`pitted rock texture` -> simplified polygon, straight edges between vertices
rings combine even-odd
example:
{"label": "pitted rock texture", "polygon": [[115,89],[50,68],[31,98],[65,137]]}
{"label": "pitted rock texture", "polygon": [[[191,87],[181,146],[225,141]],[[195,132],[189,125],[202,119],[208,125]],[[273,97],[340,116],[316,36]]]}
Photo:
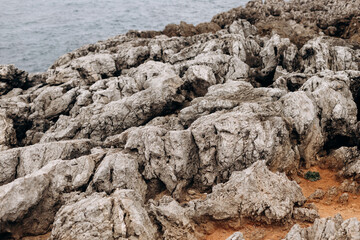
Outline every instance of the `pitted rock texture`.
{"label": "pitted rock texture", "polygon": [[307,228],[302,228],[297,224],[293,226],[293,227],[287,235],[285,240],[308,240],[337,239],[341,240],[350,239],[360,239],[360,223],[357,218],[353,218],[345,220],[342,219],[341,215],[337,215],[333,218],[326,218],[316,219],[313,225]]}
{"label": "pitted rock texture", "polygon": [[[359,1],[272,0],[266,1],[255,0],[246,5],[215,16],[211,22],[195,26],[182,22],[178,25],[169,25],[162,31],[132,32],[82,47],[61,57],[44,73],[29,74],[11,65],[0,65],[0,238],[13,239],[44,234],[52,230],[51,239],[203,239],[208,233],[204,224],[210,221],[236,221],[249,220],[266,224],[292,224],[296,221],[314,222],[313,226],[306,230],[294,227],[287,238],[307,239],[325,224],[314,207],[310,209],[296,181],[303,170],[315,164],[335,169],[344,181],[340,188],[354,194],[359,193],[360,167],[359,139],[360,135],[360,97]],[[327,219],[333,235],[347,230],[350,237],[358,223],[354,220],[340,221]],[[190,188],[199,193],[200,199],[188,198],[187,193]],[[240,232],[229,239],[242,239]],[[315,239],[328,239],[324,234]]]}

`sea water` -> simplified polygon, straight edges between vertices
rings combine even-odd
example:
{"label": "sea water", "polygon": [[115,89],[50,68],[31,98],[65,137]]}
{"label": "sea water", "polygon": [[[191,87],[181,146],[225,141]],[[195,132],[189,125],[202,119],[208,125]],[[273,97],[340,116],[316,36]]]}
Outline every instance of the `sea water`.
{"label": "sea water", "polygon": [[162,30],[168,24],[183,21],[194,24],[210,21],[215,14],[246,4],[247,0],[127,0],[0,0],[0,64],[14,64],[19,68],[31,72],[45,71],[58,57],[83,45],[106,39],[113,36],[125,33],[129,30]]}

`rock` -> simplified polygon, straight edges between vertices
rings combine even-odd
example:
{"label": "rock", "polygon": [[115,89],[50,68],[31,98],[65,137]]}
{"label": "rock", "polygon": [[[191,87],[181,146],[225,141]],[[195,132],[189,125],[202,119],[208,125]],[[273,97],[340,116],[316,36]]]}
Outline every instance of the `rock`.
{"label": "rock", "polygon": [[360,157],[360,153],[357,148],[358,147],[340,147],[340,148],[332,150],[322,161],[323,161],[324,165],[328,167],[328,168],[332,168],[340,170],[341,169],[343,170],[351,168],[351,165],[355,164],[357,159]]}
{"label": "rock", "polygon": [[[238,172],[234,172],[228,182],[214,186],[212,193],[208,195],[205,200],[195,200],[194,202],[196,211],[194,213],[196,217],[203,216],[209,216],[216,220],[222,220],[236,218],[239,216],[257,221],[261,221],[269,223],[282,222],[288,221],[291,217],[295,206],[300,206],[304,204],[305,198],[296,182],[288,180],[283,174],[270,172],[267,167],[264,161],[258,161],[244,171]],[[311,215],[316,212],[309,210],[303,210]]]}
{"label": "rock", "polygon": [[12,146],[16,145],[17,141],[16,136],[16,132],[14,128],[13,122],[14,121],[6,116],[6,112],[4,110],[0,110],[0,151],[6,150]]}
{"label": "rock", "polygon": [[2,95],[8,93],[11,89],[16,88],[22,88],[26,87],[26,84],[28,80],[28,73],[15,67],[14,65],[0,65],[0,95]]}
{"label": "rock", "polygon": [[326,197],[331,200],[337,195],[338,195],[338,191],[337,187],[333,186],[329,188],[326,193]]}
{"label": "rock", "polygon": [[78,158],[70,161],[58,160],[52,161],[41,169],[31,174],[16,180],[0,187],[0,198],[1,206],[7,206],[0,208],[0,226],[1,232],[10,232],[19,237],[29,234],[43,234],[47,232],[54,219],[55,214],[61,205],[61,195],[66,192],[76,191],[87,185],[90,178],[93,173],[96,163],[102,155],[96,154]]}
{"label": "rock", "polygon": [[[158,115],[169,111],[184,102],[184,97],[177,92],[184,82],[179,77],[172,75],[168,75],[165,71],[163,73],[147,80],[145,90],[136,93],[128,97],[123,98],[117,101],[113,101],[105,105],[95,105],[96,107],[89,105],[86,111],[81,112],[75,118],[65,117],[60,118],[54,126],[48,130],[42,138],[41,142],[47,142],[55,140],[74,138],[80,138],[87,137],[90,133],[90,138],[98,140],[103,140],[109,135],[114,135],[123,131],[130,127],[140,125]],[[91,117],[89,120],[89,113]]]}
{"label": "rock", "polygon": [[137,169],[139,168],[137,159],[128,154],[126,154],[119,152],[121,153],[110,154],[106,156],[100,164],[95,173],[93,178],[92,183],[95,189],[99,192],[105,192],[110,194],[117,189],[131,189],[136,190],[139,195],[145,200],[147,190],[147,186],[145,182]]}
{"label": "rock", "polygon": [[360,188],[359,184],[355,181],[350,181],[347,179],[342,182],[340,187],[338,188],[342,191],[345,192],[349,192],[354,194],[358,194],[360,190]]}
{"label": "rock", "polygon": [[224,111],[219,111],[201,117],[191,124],[191,131],[199,152],[200,164],[198,177],[199,181],[205,186],[211,186],[217,181],[226,181],[233,171],[242,170],[248,167],[257,160],[266,160],[273,169],[290,172],[296,168],[297,156],[297,152],[292,148],[289,138],[289,133],[286,128],[286,124],[276,111],[279,105],[274,104],[270,107],[271,102],[263,102],[259,99],[258,103],[249,102],[239,103],[237,107],[228,112]]}
{"label": "rock", "polygon": [[231,235],[231,236],[226,239],[227,240],[244,240],[243,234],[240,232],[235,232],[235,233]]}
{"label": "rock", "polygon": [[0,176],[0,186],[4,184],[8,183],[14,180],[17,174],[16,169],[19,163],[18,158],[19,154],[19,150],[17,149],[12,149],[5,151],[1,151],[0,158],[0,172],[2,173]]}
{"label": "rock", "polygon": [[315,192],[312,193],[308,198],[308,200],[314,201],[323,199],[325,195],[325,192],[321,189],[316,189]]}
{"label": "rock", "polygon": [[13,181],[17,177],[23,177],[38,170],[51,161],[60,159],[67,160],[82,156],[90,153],[90,149],[95,146],[94,142],[84,139],[86,140],[75,140],[59,142],[55,143],[39,144],[21,148],[17,148],[1,152],[0,159],[0,170],[4,173],[0,178],[0,185]]}
{"label": "rock", "polygon": [[322,148],[325,142],[323,133],[318,117],[318,108],[314,102],[309,95],[301,91],[291,92],[282,97],[280,100],[283,104],[283,115],[289,123],[293,128],[292,132],[291,134],[295,135],[293,137],[298,139],[299,143],[298,147],[300,156],[308,163],[312,162],[316,155]]}
{"label": "rock", "polygon": [[169,197],[164,196],[158,203],[154,202],[150,202],[150,213],[159,221],[161,225],[164,230],[163,237],[165,239],[188,239],[192,240],[199,239],[196,235],[194,222],[190,219],[189,214],[189,210],[180,206],[178,202]]}
{"label": "rock", "polygon": [[285,240],[290,240],[297,239],[295,240],[330,239],[360,239],[360,223],[356,218],[352,218],[345,220],[342,219],[341,215],[337,214],[334,218],[326,218],[316,219],[313,225],[307,228],[302,228],[297,224],[295,224],[287,235]]}
{"label": "rock", "polygon": [[[300,54],[302,55],[303,61],[304,73],[311,73],[320,72],[328,69],[336,71],[351,70],[359,70],[359,66],[356,60],[356,53],[351,48],[344,46],[337,46],[337,42],[334,38],[333,43],[327,39],[323,37],[319,37],[311,40],[303,46],[300,50]],[[326,41],[323,40],[326,39]]]}
{"label": "rock", "polygon": [[342,195],[340,196],[338,201],[342,204],[347,204],[349,200],[349,194],[347,193],[342,193],[344,194],[340,194]]}
{"label": "rock", "polygon": [[66,239],[74,236],[78,239],[126,239],[156,239],[156,228],[152,223],[142,204],[141,197],[132,190],[116,190],[112,195],[108,196],[103,193],[95,193],[80,200],[62,207],[56,215],[50,239]]}
{"label": "rock", "polygon": [[[314,76],[307,80],[300,89],[300,90],[310,94],[313,97],[318,108],[322,109],[321,114],[320,126],[323,130],[323,135],[331,140],[332,140],[338,136],[348,136],[354,134],[353,126],[357,122],[356,111],[357,113],[356,105],[353,100],[349,87],[350,87],[349,77],[341,72],[336,73],[328,72],[324,72],[318,76]],[[342,125],[336,124],[338,121]],[[334,139],[333,144],[336,143]]]}
{"label": "rock", "polygon": [[128,130],[119,137],[123,139],[125,149],[137,152],[140,169],[144,169],[141,173],[146,180],[159,179],[164,183],[169,192],[173,193],[174,198],[179,198],[183,188],[191,182],[197,170],[197,160],[198,158],[195,145],[190,130],[176,131],[168,131],[164,128],[151,126],[147,126]]}
{"label": "rock", "polygon": [[313,222],[315,221],[315,219],[319,218],[319,214],[317,210],[313,209],[303,208],[295,208],[294,211],[293,215],[294,219],[302,221]]}
{"label": "rock", "polygon": [[[287,225],[295,221],[315,222],[310,228],[302,229],[296,224],[286,239],[358,239],[358,222],[353,219],[344,221],[338,216],[331,219],[318,219],[318,210],[314,202],[325,197],[325,204],[340,200],[346,207],[347,193],[359,193],[360,159],[358,150],[360,130],[358,105],[360,107],[360,51],[357,41],[359,33],[359,0],[347,1],[308,0],[304,1],[254,0],[246,5],[215,16],[211,22],[194,25],[183,22],[166,26],[163,31],[134,31],[81,47],[60,57],[46,73],[29,74],[11,65],[0,65],[0,238],[20,239],[28,235],[34,236],[52,231],[51,239],[205,239],[210,226],[225,224],[224,229],[248,220],[261,224]],[[288,179],[297,179],[302,167],[318,166],[334,169],[338,177],[347,178],[339,188],[331,188],[325,193],[319,189],[306,200],[298,184]],[[266,231],[258,231],[250,237],[265,238]],[[231,238],[243,239],[242,234],[238,233]]]}

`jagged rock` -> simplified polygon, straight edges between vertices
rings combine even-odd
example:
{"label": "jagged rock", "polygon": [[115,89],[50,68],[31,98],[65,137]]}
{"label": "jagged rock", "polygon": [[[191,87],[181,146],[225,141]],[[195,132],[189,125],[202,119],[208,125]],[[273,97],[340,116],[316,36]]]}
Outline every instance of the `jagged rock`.
{"label": "jagged rock", "polygon": [[309,95],[302,91],[295,92],[291,92],[287,94],[280,99],[283,105],[282,109],[283,115],[292,127],[293,129],[292,133],[294,138],[299,142],[298,147],[300,155],[306,162],[311,162],[324,145],[325,141],[320,124],[318,117],[318,108],[314,102]]}
{"label": "jagged rock", "polygon": [[109,194],[118,189],[131,189],[136,190],[139,195],[144,199],[146,195],[147,190],[147,186],[145,182],[140,174],[138,170],[139,168],[137,159],[129,154],[125,154],[120,152],[121,153],[110,154],[106,156],[100,164],[95,173],[92,181],[95,189],[99,192],[106,192]]}
{"label": "jagged rock", "polygon": [[360,185],[355,181],[350,181],[347,179],[345,180],[344,180],[339,188],[341,191],[345,192],[349,192],[354,194],[358,194],[360,191]]}
{"label": "jagged rock", "polygon": [[65,205],[60,209],[56,215],[50,239],[66,239],[76,237],[76,239],[133,239],[146,240],[157,239],[157,230],[151,221],[142,203],[142,198],[133,190],[117,190],[109,196],[103,193],[95,193],[71,204]]}
{"label": "jagged rock", "polygon": [[103,140],[109,135],[114,135],[123,131],[130,127],[140,125],[154,117],[160,114],[166,113],[184,101],[184,97],[178,91],[183,84],[182,79],[175,75],[170,75],[165,71],[149,79],[144,84],[145,90],[136,93],[128,97],[123,98],[117,101],[113,101],[105,105],[90,105],[82,111],[74,118],[66,116],[61,116],[55,125],[46,132],[40,141],[45,142],[63,139],[80,138],[89,137],[98,140]]}
{"label": "jagged rock", "polygon": [[14,65],[0,65],[0,96],[5,94],[14,88],[20,88],[25,87],[26,84],[28,80],[28,73],[15,67]]}
{"label": "jagged rock", "polygon": [[38,144],[26,147],[13,149],[1,152],[0,157],[0,170],[3,174],[0,177],[0,185],[13,181],[17,177],[23,177],[38,170],[51,161],[60,159],[67,160],[89,154],[91,149],[96,145],[93,141],[85,139],[81,140],[74,140],[58,142],[54,143]]}
{"label": "jagged rock", "polygon": [[295,224],[287,235],[285,240],[312,240],[335,239],[339,240],[352,239],[360,239],[360,225],[359,221],[355,218],[351,218],[347,220],[343,220],[341,215],[337,214],[334,218],[326,218],[316,219],[313,225],[307,228],[302,229],[298,224]]}
{"label": "jagged rock", "polygon": [[303,195],[300,188],[296,182],[288,180],[284,174],[270,172],[267,167],[265,161],[258,161],[244,171],[238,172],[234,172],[228,182],[214,186],[212,193],[208,195],[205,200],[195,200],[194,202],[196,211],[194,213],[196,217],[207,216],[217,220],[222,220],[234,218],[243,217],[258,221],[263,221],[268,223],[281,222],[285,222],[291,219],[295,207],[303,205],[306,199]]}
{"label": "jagged rock", "polygon": [[[220,111],[200,117],[195,122],[191,124],[191,130],[195,143],[198,148],[200,161],[198,180],[203,186],[211,186],[217,181],[227,180],[232,172],[238,170],[242,170],[248,167],[257,160],[266,160],[273,169],[290,172],[296,168],[296,162],[298,161],[297,150],[294,150],[290,143],[289,133],[286,128],[286,124],[279,114],[280,105],[269,102],[262,102],[259,98],[259,102],[255,102],[251,101],[242,103],[230,112]],[[264,101],[270,98],[263,98]]]}
{"label": "jagged rock", "polygon": [[7,117],[5,111],[1,109],[0,112],[0,151],[6,150],[17,143],[16,134],[13,124],[13,120]]}
{"label": "jagged rock", "polygon": [[[357,147],[360,127],[358,108],[359,104],[360,54],[358,47],[359,1],[294,0],[290,2],[280,0],[256,1],[215,16],[211,22],[195,26],[182,22],[178,25],[168,25],[164,31],[131,32],[84,46],[59,58],[46,73],[29,74],[10,65],[0,65],[0,237],[20,238],[26,235],[44,234],[53,226],[51,239],[195,239],[204,238],[208,232],[202,228],[207,221],[240,221],[244,218],[269,223],[287,223],[295,220],[312,221],[319,216],[315,204],[304,204],[305,200],[298,185],[286,178],[295,179],[303,166],[322,165],[338,170],[337,176],[348,178],[339,189],[331,188],[326,195],[327,203],[338,199],[339,191],[359,193],[360,159]],[[359,223],[355,220],[316,219],[313,226],[302,230],[296,225],[286,239],[328,239],[357,238]],[[308,200],[314,201],[324,195],[315,193]],[[240,233],[232,237],[243,239]],[[346,194],[340,198],[346,202]]]}
{"label": "jagged rock", "polygon": [[193,240],[198,239],[196,234],[194,222],[189,218],[189,209],[184,208],[179,205],[180,204],[170,197],[164,196],[158,203],[154,202],[150,202],[150,212],[160,223],[163,230],[164,228],[163,238],[167,240],[174,239],[179,239],[177,240],[186,239]]}
{"label": "jagged rock", "polygon": [[191,131],[187,130],[179,131],[168,131],[164,128],[152,126],[145,126],[147,127],[132,128],[120,135],[119,137],[122,141],[126,150],[136,151],[138,156],[139,166],[143,170],[141,173],[146,180],[157,179],[162,181],[175,198],[178,198],[181,190],[191,182],[198,169],[197,156],[197,149],[192,137]]}
{"label": "jagged rock", "polygon": [[339,72],[335,73],[331,72],[324,72],[316,76],[311,77],[300,89],[300,90],[310,94],[313,98],[318,108],[321,109],[320,121],[320,125],[323,130],[322,132],[323,136],[329,138],[330,141],[339,136],[350,136],[354,135],[354,127],[357,121],[357,110],[355,102],[354,103],[350,89],[350,83],[348,75],[343,72]]}
{"label": "jagged rock", "polygon": [[339,170],[344,168],[345,166],[349,166],[355,162],[357,158],[360,158],[360,153],[357,148],[358,147],[340,147],[340,148],[332,150],[322,161],[323,162],[325,166]]}
{"label": "jagged rock", "polygon": [[43,234],[47,232],[54,219],[54,216],[58,209],[61,195],[66,192],[76,191],[87,184],[94,170],[96,162],[101,159],[102,154],[95,154],[78,158],[70,161],[58,160],[52,161],[41,169],[31,174],[16,180],[0,187],[0,226],[1,232],[10,232],[16,237],[20,237],[26,234]]}
{"label": "jagged rock", "polygon": [[293,218],[297,220],[303,221],[314,222],[315,220],[315,219],[319,218],[319,214],[317,210],[313,209],[303,208],[295,208],[293,214]]}
{"label": "jagged rock", "polygon": [[310,200],[320,200],[324,198],[325,194],[325,192],[321,189],[316,189],[315,192],[314,192],[307,198]]}
{"label": "jagged rock", "polygon": [[[335,42],[340,40],[331,39],[322,37],[319,37],[311,40],[307,43],[300,49],[300,53],[303,59],[302,67],[304,68],[304,73],[314,73],[323,71],[329,69],[334,71],[355,70],[359,70],[359,61],[354,50],[347,46],[341,46],[345,44]],[[338,44],[341,44],[339,47]]]}

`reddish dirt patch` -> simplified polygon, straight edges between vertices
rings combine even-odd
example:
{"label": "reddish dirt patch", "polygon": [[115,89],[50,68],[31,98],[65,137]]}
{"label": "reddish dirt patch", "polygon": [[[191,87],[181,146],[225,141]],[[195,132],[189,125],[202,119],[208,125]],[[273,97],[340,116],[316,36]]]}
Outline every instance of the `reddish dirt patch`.
{"label": "reddish dirt patch", "polygon": [[[264,240],[262,239],[271,240],[276,240],[283,239],[289,231],[293,225],[269,225],[258,223],[248,222],[239,227],[235,229],[230,228],[225,222],[223,226],[217,224],[217,226],[210,235],[206,236],[205,240],[225,240],[235,232],[238,231],[243,233],[245,239],[258,240]],[[310,223],[295,222],[302,227],[307,227],[311,225]]]}
{"label": "reddish dirt patch", "polygon": [[33,236],[25,237],[21,238],[21,240],[46,240],[50,237],[51,233],[50,231],[49,233],[42,235],[37,236]]}
{"label": "reddish dirt patch", "polygon": [[320,173],[321,179],[314,182],[301,178],[301,183],[299,184],[302,189],[303,193],[306,197],[310,196],[316,189],[320,189],[326,192],[329,188],[334,187],[338,188],[338,194],[329,199],[326,195],[322,200],[313,203],[318,207],[320,216],[321,218],[328,217],[333,217],[335,214],[340,213],[344,219],[355,217],[360,218],[360,196],[353,194],[349,193],[349,200],[347,204],[343,204],[338,202],[339,197],[343,192],[339,190],[339,186],[341,185],[341,180],[336,178],[336,172],[326,169],[322,169],[318,167],[313,167],[308,170],[311,171],[316,171]]}

